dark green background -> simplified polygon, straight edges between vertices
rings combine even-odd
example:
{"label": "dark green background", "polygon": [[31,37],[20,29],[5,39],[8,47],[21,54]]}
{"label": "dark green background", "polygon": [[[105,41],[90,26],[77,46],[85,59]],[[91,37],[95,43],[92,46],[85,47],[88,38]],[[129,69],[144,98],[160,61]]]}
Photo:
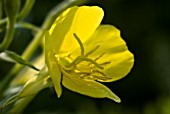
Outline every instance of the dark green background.
{"label": "dark green background", "polygon": [[[102,7],[105,12],[105,16],[102,22],[104,24],[110,24],[114,25],[121,30],[121,34],[123,38],[126,42],[131,52],[134,53],[135,59],[135,63],[133,68],[131,72],[125,78],[115,82],[111,83],[103,83],[106,85],[122,99],[122,102],[119,104],[107,99],[97,99],[91,98],[72,92],[68,90],[63,87],[63,94],[60,99],[56,98],[55,91],[47,89],[42,91],[29,106],[26,110],[24,114],[31,114],[35,113],[42,114],[61,114],[170,114],[170,100],[169,96],[170,90],[170,45],[170,12],[169,14],[170,6],[170,0],[94,0],[86,4],[91,5],[97,5]],[[41,25],[45,17],[49,10],[53,8],[60,1],[54,0],[36,0],[35,6],[30,14],[26,20],[39,26]],[[14,50],[19,53],[21,53],[31,39],[32,37],[31,32],[27,30],[20,30],[20,29],[16,31],[16,37],[10,49]],[[9,70],[11,64],[4,62],[0,61],[0,76],[3,77]]]}

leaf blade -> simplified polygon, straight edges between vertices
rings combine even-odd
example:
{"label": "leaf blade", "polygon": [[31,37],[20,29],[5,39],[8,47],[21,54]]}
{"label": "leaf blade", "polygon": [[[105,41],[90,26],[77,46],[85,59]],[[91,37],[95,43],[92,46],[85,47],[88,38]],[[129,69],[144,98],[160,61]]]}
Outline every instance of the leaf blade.
{"label": "leaf blade", "polygon": [[19,63],[19,64],[27,66],[35,70],[39,71],[39,69],[37,68],[28,61],[23,59],[21,56],[16,53],[15,52],[6,50],[6,51],[0,53],[0,59],[3,60],[7,61],[8,62]]}

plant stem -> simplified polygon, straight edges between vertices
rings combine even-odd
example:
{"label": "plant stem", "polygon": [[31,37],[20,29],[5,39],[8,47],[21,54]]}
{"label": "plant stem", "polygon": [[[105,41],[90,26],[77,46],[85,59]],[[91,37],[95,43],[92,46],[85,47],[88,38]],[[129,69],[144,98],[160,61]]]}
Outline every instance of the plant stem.
{"label": "plant stem", "polygon": [[21,23],[17,23],[15,26],[15,28],[20,28],[29,29],[33,31],[34,32],[38,32],[41,28],[38,27],[30,23],[24,22],[19,22]]}
{"label": "plant stem", "polygon": [[0,0],[0,20],[3,16],[3,9],[2,4],[2,0]]}
{"label": "plant stem", "polygon": [[13,34],[14,36],[15,25],[16,19],[8,19],[7,24],[7,28],[4,39],[0,45],[0,52],[1,52],[7,49],[11,43],[12,42]]}
{"label": "plant stem", "polygon": [[4,7],[5,13],[7,17],[7,24],[5,36],[1,44],[0,45],[0,52],[1,52],[7,49],[10,45],[11,44],[15,29],[16,18],[18,13],[18,11],[20,7],[20,0],[5,0],[4,3]]}
{"label": "plant stem", "polygon": [[21,21],[22,20],[28,15],[32,8],[35,2],[35,0],[26,0],[26,2],[23,8],[17,17],[17,22]]}

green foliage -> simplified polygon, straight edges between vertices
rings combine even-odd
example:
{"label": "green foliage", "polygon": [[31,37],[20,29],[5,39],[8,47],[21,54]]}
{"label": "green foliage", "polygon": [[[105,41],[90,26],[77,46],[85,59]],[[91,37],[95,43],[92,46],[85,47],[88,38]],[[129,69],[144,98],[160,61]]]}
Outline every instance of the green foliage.
{"label": "green foliage", "polygon": [[10,62],[19,63],[19,64],[27,66],[35,70],[40,70],[34,66],[29,62],[23,59],[21,56],[14,52],[10,51],[3,51],[5,52],[1,52],[0,55],[0,59],[4,60],[8,62]]}

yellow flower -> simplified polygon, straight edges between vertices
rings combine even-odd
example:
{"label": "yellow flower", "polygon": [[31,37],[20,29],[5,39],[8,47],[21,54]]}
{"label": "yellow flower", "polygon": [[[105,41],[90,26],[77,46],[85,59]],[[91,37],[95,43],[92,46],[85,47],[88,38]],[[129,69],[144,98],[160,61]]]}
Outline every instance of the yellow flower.
{"label": "yellow flower", "polygon": [[61,14],[55,21],[45,36],[45,57],[46,61],[50,74],[52,80],[57,94],[59,98],[62,94],[61,83],[67,88],[78,93],[93,97],[100,98],[109,98],[117,102],[120,102],[120,100],[110,89],[103,85],[98,82],[110,82],[115,81],[124,77],[129,72],[132,67],[134,62],[134,58],[132,53],[128,49],[125,42],[123,40],[120,35],[120,31],[112,25],[100,25],[102,19],[104,15],[103,11],[100,7],[94,6],[91,7],[87,6],[83,6],[79,7],[75,6],[68,9]]}

